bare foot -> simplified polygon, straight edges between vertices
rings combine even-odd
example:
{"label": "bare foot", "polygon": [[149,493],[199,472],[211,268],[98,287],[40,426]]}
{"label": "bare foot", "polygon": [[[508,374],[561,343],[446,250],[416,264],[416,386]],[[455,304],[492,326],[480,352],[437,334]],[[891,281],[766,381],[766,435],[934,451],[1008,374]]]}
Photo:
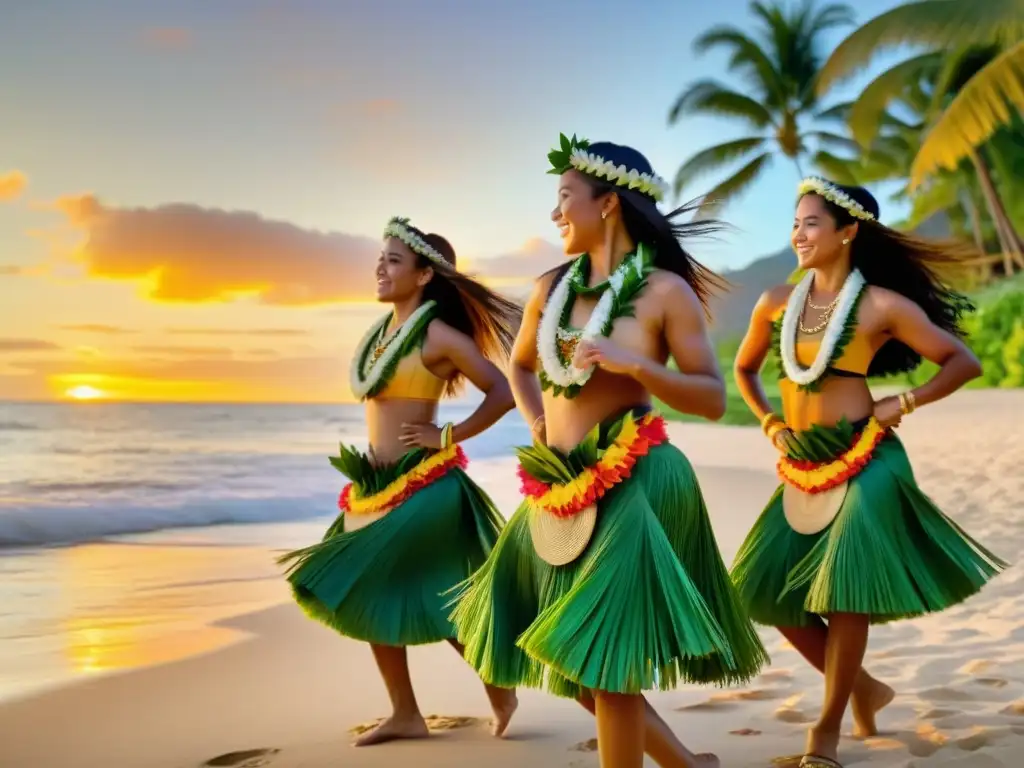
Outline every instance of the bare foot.
{"label": "bare foot", "polygon": [[693,768],[720,768],[721,764],[719,759],[714,753],[702,753],[694,755]]}
{"label": "bare foot", "polygon": [[362,735],[352,745],[359,747],[374,745],[400,739],[419,739],[429,736],[429,730],[423,717],[418,712],[416,715],[399,717],[394,715],[380,722],[376,727]]}
{"label": "bare foot", "polygon": [[895,694],[894,689],[879,681],[874,681],[865,694],[851,697],[851,709],[854,721],[854,735],[861,738],[871,737],[877,734],[877,727],[875,719],[876,714],[893,701]]}
{"label": "bare foot", "polygon": [[829,758],[833,760],[838,760],[838,748],[840,739],[840,735],[839,731],[828,733],[818,730],[812,727],[808,732],[805,752],[806,754]]}
{"label": "bare foot", "polygon": [[506,730],[510,721],[518,706],[518,699],[515,689],[507,689],[507,693],[501,697],[500,701],[492,701],[492,710],[494,714],[492,733],[495,737],[502,737]]}

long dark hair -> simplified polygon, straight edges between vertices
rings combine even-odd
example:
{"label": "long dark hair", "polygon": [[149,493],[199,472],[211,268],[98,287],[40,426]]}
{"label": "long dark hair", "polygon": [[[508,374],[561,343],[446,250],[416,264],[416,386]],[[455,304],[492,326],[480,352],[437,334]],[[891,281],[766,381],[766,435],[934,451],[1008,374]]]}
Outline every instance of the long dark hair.
{"label": "long dark hair", "polygon": [[[697,212],[702,207],[699,199],[685,204],[665,214],[660,211],[654,198],[637,190],[624,187],[582,172],[581,177],[591,189],[593,199],[612,192],[618,194],[623,224],[631,240],[636,244],[643,243],[654,249],[654,267],[679,275],[689,284],[702,304],[706,316],[710,319],[709,304],[713,294],[728,287],[727,281],[696,260],[683,246],[683,240],[716,234],[727,228],[725,224],[717,220],[700,217],[687,221],[679,220]],[[649,160],[633,148],[606,142],[590,144],[587,151],[614,163],[639,172],[654,175]],[[571,260],[552,271],[555,275],[551,291],[571,265]]]}
{"label": "long dark hair", "polygon": [[[874,216],[874,220],[857,220],[845,209],[821,197],[822,201],[839,229],[857,223],[858,231],[851,245],[851,268],[859,269],[867,283],[899,293],[919,306],[936,326],[960,338],[966,336],[961,321],[963,316],[975,308],[971,302],[947,283],[942,275],[962,265],[963,261],[978,255],[974,247],[964,242],[931,240],[894,230],[878,222],[879,206],[877,200],[865,188],[832,184],[852,198]],[[902,342],[893,339],[886,342],[876,354],[868,369],[868,376],[886,376],[913,371],[921,362],[921,356]]]}
{"label": "long dark hair", "polygon": [[[418,269],[432,268],[434,275],[423,291],[422,301],[436,301],[436,317],[455,329],[472,338],[485,357],[503,369],[511,350],[522,316],[522,307],[491,290],[470,276],[456,270],[456,252],[446,238],[434,233],[426,233],[407,223],[406,228],[419,236],[443,256],[449,266],[442,266],[421,255],[416,253]],[[450,396],[458,393],[464,383],[464,376],[460,373],[447,382],[446,394]]]}

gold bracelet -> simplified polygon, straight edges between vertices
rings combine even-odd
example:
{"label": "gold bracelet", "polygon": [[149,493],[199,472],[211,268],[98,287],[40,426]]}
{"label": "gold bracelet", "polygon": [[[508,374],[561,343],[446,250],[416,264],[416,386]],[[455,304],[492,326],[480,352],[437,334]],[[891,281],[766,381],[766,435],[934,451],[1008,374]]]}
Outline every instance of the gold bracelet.
{"label": "gold bracelet", "polygon": [[766,434],[771,424],[782,422],[779,416],[773,412],[769,412],[761,419],[761,429]]}
{"label": "gold bracelet", "polygon": [[785,423],[780,421],[772,424],[768,428],[765,433],[769,440],[774,443],[775,436],[782,431],[788,429]]}
{"label": "gold bracelet", "polygon": [[451,447],[452,442],[453,422],[448,422],[441,428],[441,437],[442,449],[447,449]]}
{"label": "gold bracelet", "polygon": [[899,393],[898,398],[900,405],[900,411],[902,415],[910,415],[916,408],[916,401],[912,391]]}

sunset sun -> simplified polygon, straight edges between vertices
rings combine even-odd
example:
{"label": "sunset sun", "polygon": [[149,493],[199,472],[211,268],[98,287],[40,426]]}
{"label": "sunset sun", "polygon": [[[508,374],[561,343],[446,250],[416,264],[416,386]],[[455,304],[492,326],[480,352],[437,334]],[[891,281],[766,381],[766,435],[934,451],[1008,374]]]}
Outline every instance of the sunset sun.
{"label": "sunset sun", "polygon": [[94,387],[87,385],[80,385],[69,389],[65,392],[66,396],[74,400],[92,400],[104,397],[104,392]]}

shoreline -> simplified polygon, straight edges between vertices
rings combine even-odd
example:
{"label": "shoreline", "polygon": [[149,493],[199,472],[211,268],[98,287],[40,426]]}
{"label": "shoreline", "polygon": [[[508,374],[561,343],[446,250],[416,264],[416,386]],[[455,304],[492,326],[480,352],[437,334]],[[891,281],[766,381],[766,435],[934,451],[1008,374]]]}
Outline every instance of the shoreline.
{"label": "shoreline", "polygon": [[[577,705],[540,692],[524,691],[507,739],[495,740],[487,734],[488,706],[476,676],[445,644],[410,649],[410,666],[423,713],[441,715],[430,740],[350,750],[348,729],[387,713],[387,699],[366,646],[339,636],[310,620],[287,598],[273,605],[220,619],[208,625],[225,639],[222,645],[172,661],[84,678],[0,702],[0,763],[11,768],[186,768],[236,750],[272,749],[281,751],[239,759],[236,766],[284,768],[376,767],[419,758],[429,765],[596,767],[593,719]],[[841,748],[847,764],[908,768],[1012,768],[1024,741],[1024,575],[1014,565],[972,599],[941,614],[873,629],[865,666],[897,689],[897,699],[879,718],[884,734],[864,741],[845,737]],[[1024,394],[1004,390],[962,393],[915,414],[899,429],[923,488],[970,533],[1008,560],[1024,547],[1024,478],[1018,470],[1024,454],[1008,415],[1024,404]],[[743,688],[684,687],[649,698],[685,743],[699,751],[714,750],[730,768],[767,768],[773,756],[796,753],[822,694],[821,680],[773,630],[761,630],[773,662],[758,680]],[[728,562],[776,485],[773,450],[756,428],[671,422],[670,436],[696,467],[724,559]],[[519,497],[510,461],[498,460],[478,476],[505,515]],[[69,723],[55,739],[49,726],[60,721]]]}

